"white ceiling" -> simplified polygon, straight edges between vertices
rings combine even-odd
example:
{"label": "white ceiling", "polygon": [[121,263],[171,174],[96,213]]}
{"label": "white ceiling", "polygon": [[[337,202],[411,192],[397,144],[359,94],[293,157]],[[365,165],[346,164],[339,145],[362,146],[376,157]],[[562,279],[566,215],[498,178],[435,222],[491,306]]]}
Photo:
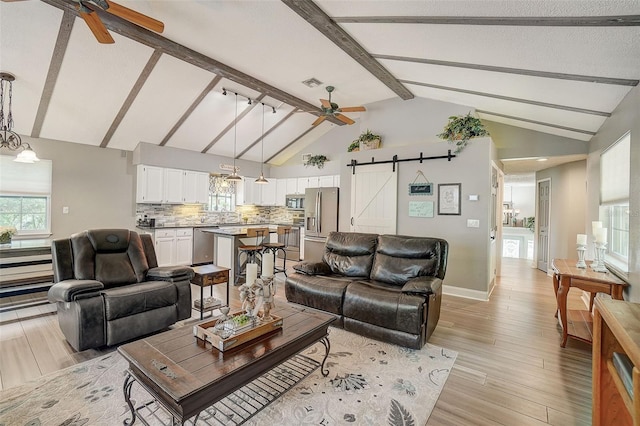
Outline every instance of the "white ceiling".
{"label": "white ceiling", "polygon": [[[111,31],[115,45],[98,44],[82,19],[75,18],[67,46],[55,51],[59,29],[64,22],[62,10],[38,0],[0,2],[0,70],[15,74],[13,108],[16,132],[36,136],[37,112],[47,88],[53,92],[41,125],[40,137],[132,151],[140,141],[227,156],[234,155],[235,92],[239,93],[236,154],[240,159],[261,160],[262,105],[246,102],[264,95],[260,87],[268,84],[311,105],[319,105],[318,98],[327,98],[324,85],[336,86],[332,100],[342,106],[363,105],[399,96],[283,2],[272,0],[253,1],[123,0],[119,3],[165,22],[165,31],[162,36],[258,80],[260,84],[238,84],[233,77],[212,72],[163,53],[144,81],[140,79],[155,49]],[[533,26],[378,23],[343,23],[340,17],[431,16],[466,17],[548,17],[640,15],[640,3],[636,0],[532,1],[516,0],[416,1],[353,1],[315,0],[317,5],[370,54],[405,58],[376,60],[414,95],[478,108],[480,118],[588,142],[607,117],[592,112],[611,113],[632,86],[578,81],[421,63],[421,59],[600,77],[636,80],[640,78],[640,26]],[[337,125],[326,121],[308,133],[316,115],[302,112],[274,96],[266,96],[264,158],[279,165]],[[47,75],[59,56],[63,54],[57,80],[47,87]],[[314,76],[324,83],[318,88],[309,88],[300,82]],[[218,79],[216,86],[207,94],[206,88]],[[357,120],[359,113],[345,114]],[[231,95],[222,96],[223,86]]]}

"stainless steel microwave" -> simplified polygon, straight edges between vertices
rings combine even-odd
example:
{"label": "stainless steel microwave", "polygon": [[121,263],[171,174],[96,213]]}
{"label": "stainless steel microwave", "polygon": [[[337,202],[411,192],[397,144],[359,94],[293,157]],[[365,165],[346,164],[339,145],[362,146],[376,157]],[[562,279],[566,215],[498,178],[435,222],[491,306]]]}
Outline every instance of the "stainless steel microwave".
{"label": "stainless steel microwave", "polygon": [[289,194],[291,195],[286,195],[286,206],[288,209],[295,210],[304,210],[304,204],[305,198],[304,194]]}

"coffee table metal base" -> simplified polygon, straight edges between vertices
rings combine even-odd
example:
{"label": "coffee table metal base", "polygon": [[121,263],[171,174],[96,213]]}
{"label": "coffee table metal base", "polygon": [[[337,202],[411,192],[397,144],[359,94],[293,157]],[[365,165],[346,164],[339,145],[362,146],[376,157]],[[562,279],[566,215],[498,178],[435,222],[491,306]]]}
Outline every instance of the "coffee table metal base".
{"label": "coffee table metal base", "polygon": [[321,362],[300,354],[295,355],[258,378],[218,401],[194,417],[182,423],[171,414],[169,410],[150,396],[151,400],[135,408],[131,399],[132,384],[137,383],[146,391],[150,393],[143,382],[137,380],[132,372],[128,369],[123,388],[124,396],[131,413],[131,417],[123,422],[125,426],[130,426],[138,419],[147,426],[161,424],[166,426],[185,425],[239,425],[247,421],[319,368],[321,373],[325,378],[330,372],[324,367],[330,350],[330,343],[327,336],[318,341],[325,347],[325,354]]}

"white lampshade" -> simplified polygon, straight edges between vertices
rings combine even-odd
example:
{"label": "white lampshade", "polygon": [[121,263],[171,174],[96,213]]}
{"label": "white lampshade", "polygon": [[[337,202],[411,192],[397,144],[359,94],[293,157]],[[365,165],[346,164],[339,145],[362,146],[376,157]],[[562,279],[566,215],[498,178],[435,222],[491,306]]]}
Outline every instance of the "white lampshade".
{"label": "white lampshade", "polygon": [[23,151],[18,154],[14,160],[14,161],[24,163],[33,163],[41,160],[37,157],[35,152],[29,148],[25,148]]}

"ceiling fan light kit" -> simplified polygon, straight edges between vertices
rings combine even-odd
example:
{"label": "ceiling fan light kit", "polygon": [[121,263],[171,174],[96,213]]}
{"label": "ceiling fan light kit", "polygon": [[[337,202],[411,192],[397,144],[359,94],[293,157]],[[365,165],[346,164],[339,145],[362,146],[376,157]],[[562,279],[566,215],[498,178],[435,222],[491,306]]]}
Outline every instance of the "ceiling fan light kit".
{"label": "ceiling fan light kit", "polygon": [[[22,150],[13,161],[25,163],[33,163],[40,160],[39,159],[28,143],[23,143],[20,136],[12,130],[13,126],[12,101],[12,87],[15,76],[9,73],[0,73],[0,148],[7,148],[11,150]],[[8,91],[7,97],[8,101],[7,113],[5,116],[5,90]]]}

